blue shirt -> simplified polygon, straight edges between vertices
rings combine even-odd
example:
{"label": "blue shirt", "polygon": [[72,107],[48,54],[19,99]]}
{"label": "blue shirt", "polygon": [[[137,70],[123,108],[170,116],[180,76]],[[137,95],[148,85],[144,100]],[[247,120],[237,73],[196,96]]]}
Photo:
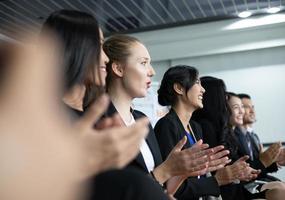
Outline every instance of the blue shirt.
{"label": "blue shirt", "polygon": [[188,141],[190,144],[190,146],[194,145],[196,143],[192,135],[193,134],[191,134],[186,131],[185,132],[186,137],[187,135]]}

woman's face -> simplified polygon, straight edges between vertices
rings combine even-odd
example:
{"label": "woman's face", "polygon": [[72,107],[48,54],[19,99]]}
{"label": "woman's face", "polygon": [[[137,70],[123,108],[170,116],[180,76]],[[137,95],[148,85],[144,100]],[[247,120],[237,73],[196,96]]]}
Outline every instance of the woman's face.
{"label": "woman's face", "polygon": [[200,82],[200,79],[197,79],[192,87],[188,90],[186,94],[187,98],[187,104],[196,109],[204,108],[203,107],[203,94],[205,93],[205,89],[202,86]]}
{"label": "woman's face", "polygon": [[233,126],[238,126],[243,124],[243,117],[245,112],[241,99],[237,97],[233,96],[229,99],[228,103],[232,113],[230,117],[230,124]]}
{"label": "woman's face", "polygon": [[129,95],[133,98],[145,97],[147,93],[147,89],[151,86],[151,78],[155,73],[155,72],[150,63],[151,59],[148,51],[144,45],[138,42],[135,43],[130,46],[131,55],[127,58],[127,60],[123,67],[123,73],[122,78],[123,86]]}
{"label": "woman's face", "polygon": [[105,53],[102,47],[104,42],[104,38],[102,30],[100,28],[100,42],[101,50],[99,63],[98,70],[96,67],[95,74],[95,84],[98,86],[105,86],[105,80],[107,75],[106,66],[106,65],[109,61],[109,59]]}

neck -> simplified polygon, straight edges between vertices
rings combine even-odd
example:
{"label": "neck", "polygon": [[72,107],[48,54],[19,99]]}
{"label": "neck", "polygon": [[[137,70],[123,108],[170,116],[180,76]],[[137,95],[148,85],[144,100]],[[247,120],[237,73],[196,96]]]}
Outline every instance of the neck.
{"label": "neck", "polygon": [[244,129],[252,128],[253,124],[249,123],[245,124],[242,125]]}
{"label": "neck", "polygon": [[65,104],[72,108],[76,110],[83,111],[83,100],[85,93],[86,88],[85,87],[84,85],[74,85],[70,90],[65,93],[63,99],[62,99]]}
{"label": "neck", "polygon": [[110,97],[110,99],[119,113],[122,119],[126,122],[130,121],[131,118],[130,111],[131,106],[133,98],[128,95],[128,94],[123,87],[120,87],[120,85],[121,84],[113,82],[108,89],[108,93]]}
{"label": "neck", "polygon": [[173,106],[173,108],[177,114],[179,118],[182,123],[185,130],[188,130],[187,125],[188,125],[190,120],[192,116],[192,114],[194,111],[194,109],[190,108],[184,104],[179,101],[178,102],[177,104]]}

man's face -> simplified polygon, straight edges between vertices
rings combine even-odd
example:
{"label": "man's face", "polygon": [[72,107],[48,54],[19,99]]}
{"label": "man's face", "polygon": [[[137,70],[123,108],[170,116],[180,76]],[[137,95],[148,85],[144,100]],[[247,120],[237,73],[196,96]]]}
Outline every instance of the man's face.
{"label": "man's face", "polygon": [[245,113],[243,118],[244,124],[251,124],[255,122],[256,121],[255,110],[254,106],[251,100],[252,99],[244,98],[243,97],[242,102],[244,106]]}

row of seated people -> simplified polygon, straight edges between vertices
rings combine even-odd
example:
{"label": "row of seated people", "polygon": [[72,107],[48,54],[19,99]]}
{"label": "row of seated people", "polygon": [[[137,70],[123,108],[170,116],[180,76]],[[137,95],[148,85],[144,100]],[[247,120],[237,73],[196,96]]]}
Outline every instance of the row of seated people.
{"label": "row of seated people", "polygon": [[[264,184],[253,192],[250,183],[254,180],[264,177],[269,168],[276,168],[276,164],[284,165],[284,151],[278,142],[264,152],[260,149],[261,153],[255,163],[250,148],[254,145],[253,140],[243,154],[239,138],[234,132],[239,125],[234,119],[240,119],[240,113],[236,114],[236,103],[231,105],[232,99],[238,98],[232,94],[226,95],[225,84],[219,84],[220,93],[212,92],[221,98],[207,96],[211,89],[202,87],[197,70],[193,67],[181,65],[172,67],[164,74],[158,94],[160,105],[171,106],[169,113],[159,121],[153,130],[143,113],[131,108],[132,99],[146,96],[147,90],[151,85],[151,78],[156,74],[151,64],[151,58],[147,49],[139,39],[125,35],[111,36],[106,42],[95,18],[88,13],[70,10],[60,10],[51,14],[44,24],[36,49],[32,51],[25,51],[17,57],[20,61],[1,64],[21,69],[25,68],[25,76],[19,76],[21,71],[11,75],[10,85],[14,87],[13,81],[17,78],[27,78],[29,71],[32,76],[22,82],[33,88],[29,83],[35,83],[41,86],[27,91],[35,96],[30,103],[20,89],[16,90],[16,94],[2,93],[11,98],[4,98],[7,108],[12,108],[11,99],[21,99],[17,113],[29,113],[30,118],[25,118],[26,124],[18,123],[15,133],[26,131],[27,135],[41,130],[40,125],[47,129],[39,135],[55,135],[46,143],[62,154],[67,154],[66,158],[51,156],[53,160],[38,159],[42,157],[47,158],[46,151],[39,151],[38,156],[24,155],[36,164],[30,174],[24,173],[9,181],[5,191],[0,193],[1,199],[141,199],[209,199],[251,199],[256,198],[281,199],[284,192],[284,184],[280,181]],[[201,115],[200,125],[191,119],[200,110],[209,112]],[[35,186],[26,181],[27,176],[46,183]],[[22,144],[32,148],[38,147],[35,141],[40,136],[35,136],[32,141]],[[7,116],[24,117],[6,109]],[[208,140],[210,145],[203,143],[204,137],[215,137],[214,141]],[[24,185],[25,190],[18,193],[11,192],[14,187],[18,189]],[[45,167],[36,163],[51,165],[50,171],[42,171]],[[61,145],[68,140],[71,144],[62,149]],[[62,99],[63,105],[52,99]],[[33,105],[31,111],[24,105]],[[203,119],[209,119],[209,123],[203,123]],[[55,188],[51,196],[49,188]],[[33,179],[27,179],[32,183],[37,182]],[[54,139],[60,141],[54,146]],[[0,83],[9,88],[9,79],[8,84]],[[88,184],[84,190],[80,186]],[[206,110],[213,107],[218,110]],[[47,175],[50,181],[44,181]],[[58,80],[63,78],[63,84]],[[108,96],[104,95],[106,89]],[[2,126],[1,136],[4,130]],[[64,137],[58,137],[64,133]],[[58,175],[62,173],[64,177]]]}

